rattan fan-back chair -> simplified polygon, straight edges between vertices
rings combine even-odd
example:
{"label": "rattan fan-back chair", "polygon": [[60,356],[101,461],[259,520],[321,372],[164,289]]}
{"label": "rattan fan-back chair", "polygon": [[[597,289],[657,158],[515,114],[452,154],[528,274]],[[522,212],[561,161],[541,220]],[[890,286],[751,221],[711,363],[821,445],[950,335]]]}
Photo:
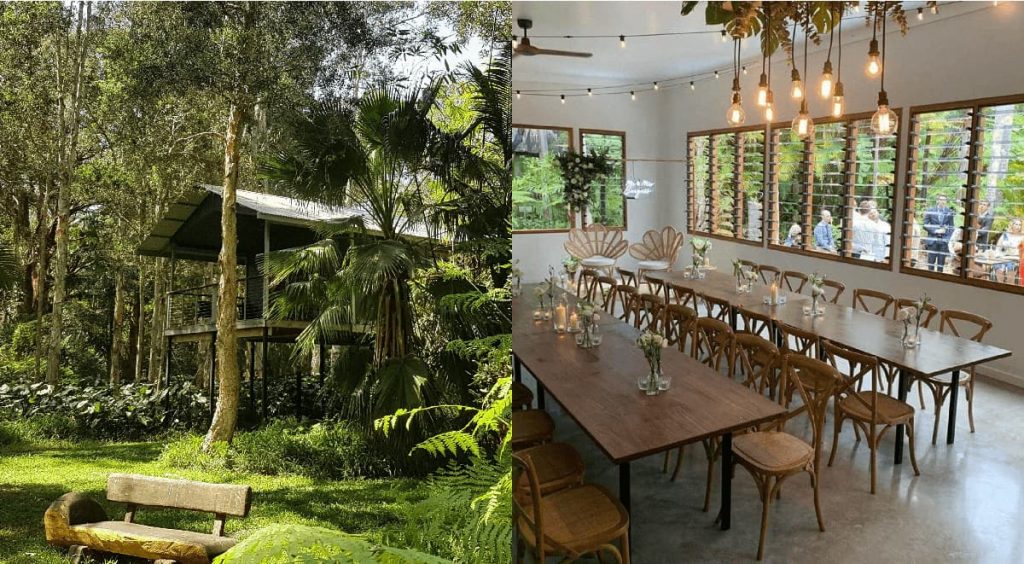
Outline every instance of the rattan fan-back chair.
{"label": "rattan fan-back chair", "polygon": [[568,239],[564,244],[564,249],[572,256],[579,259],[581,267],[603,270],[608,276],[612,274],[617,260],[627,251],[628,242],[623,239],[623,231],[615,229],[610,229],[600,224],[593,224],[585,228],[573,228],[569,230]]}

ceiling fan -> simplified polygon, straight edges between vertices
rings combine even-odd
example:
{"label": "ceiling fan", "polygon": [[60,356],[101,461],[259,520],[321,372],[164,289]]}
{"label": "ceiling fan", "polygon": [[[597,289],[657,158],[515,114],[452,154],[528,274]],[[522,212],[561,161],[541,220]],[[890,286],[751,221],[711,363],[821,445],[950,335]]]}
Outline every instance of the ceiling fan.
{"label": "ceiling fan", "polygon": [[517,24],[523,31],[523,37],[519,39],[518,43],[513,51],[513,57],[520,55],[528,56],[543,55],[574,57],[587,58],[592,56],[592,53],[560,50],[545,49],[533,46],[528,36],[528,30],[532,28],[532,20],[528,19],[517,19]]}

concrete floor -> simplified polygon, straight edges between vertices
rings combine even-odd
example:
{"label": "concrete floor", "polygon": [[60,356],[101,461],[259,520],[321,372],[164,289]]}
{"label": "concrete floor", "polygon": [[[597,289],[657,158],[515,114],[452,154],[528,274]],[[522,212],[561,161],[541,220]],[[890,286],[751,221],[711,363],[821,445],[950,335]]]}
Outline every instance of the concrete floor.
{"label": "concrete floor", "polygon": [[[931,401],[926,397],[926,409],[917,411],[919,477],[915,477],[906,450],[903,465],[893,466],[893,431],[887,434],[878,455],[878,492],[870,495],[869,450],[864,442],[856,443],[849,422],[842,432],[834,466],[823,468],[821,496],[826,532],[818,532],[808,475],[791,476],[783,487],[782,498],[770,510],[764,562],[890,563],[907,562],[1022,563],[1024,558],[1024,391],[979,378],[976,387],[976,434],[969,433],[964,396],[961,392],[955,445],[944,444],[947,409],[943,409],[937,446],[929,444],[934,417]],[[711,512],[701,512],[707,464],[700,444],[687,446],[682,473],[674,484],[662,470],[661,454],[632,463],[632,542],[634,563],[715,562],[755,561],[762,508],[753,481],[743,468],[738,466],[733,483],[732,529],[722,532],[713,523],[719,502],[719,470],[716,466]],[[618,492],[618,470],[548,394],[547,409],[557,422],[556,440],[568,442],[581,452],[587,466],[586,480]],[[803,416],[787,427],[787,431],[810,438],[810,428]],[[831,447],[832,414],[828,415],[824,458]],[[524,368],[523,382],[532,388],[536,383]],[[909,396],[918,409],[915,387]]]}

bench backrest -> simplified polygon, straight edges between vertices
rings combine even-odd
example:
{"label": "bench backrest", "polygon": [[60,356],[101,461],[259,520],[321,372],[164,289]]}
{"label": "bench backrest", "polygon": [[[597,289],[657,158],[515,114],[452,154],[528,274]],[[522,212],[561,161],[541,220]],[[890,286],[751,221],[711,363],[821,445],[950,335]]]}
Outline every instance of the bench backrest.
{"label": "bench backrest", "polygon": [[251,487],[242,485],[220,484],[128,474],[113,473],[109,475],[107,486],[107,500],[129,504],[128,513],[125,518],[129,523],[133,519],[136,506],[182,509],[212,513],[216,514],[215,534],[220,534],[223,529],[223,522],[226,515],[244,517],[249,513],[251,502]]}

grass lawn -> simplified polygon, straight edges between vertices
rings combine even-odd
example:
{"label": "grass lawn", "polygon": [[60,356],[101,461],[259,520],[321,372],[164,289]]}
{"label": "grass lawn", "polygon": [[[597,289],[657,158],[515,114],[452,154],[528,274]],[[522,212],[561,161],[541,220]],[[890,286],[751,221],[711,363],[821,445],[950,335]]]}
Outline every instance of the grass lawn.
{"label": "grass lawn", "polygon": [[[59,446],[22,446],[0,451],[0,564],[66,562],[61,552],[46,545],[42,523],[43,514],[50,503],[65,492],[74,491],[86,492],[103,505],[111,519],[123,519],[125,505],[106,502],[105,496],[106,477],[114,471],[224,483],[248,484],[254,489],[251,514],[245,519],[228,519],[226,533],[239,539],[261,527],[279,523],[318,525],[353,533],[366,533],[372,540],[380,540],[381,530],[399,524],[402,518],[400,509],[409,498],[418,499],[422,482],[404,479],[327,481],[295,476],[266,476],[226,472],[185,471],[170,468],[156,460],[164,444],[155,442],[135,443],[88,443]],[[139,509],[137,523],[209,532],[213,523],[213,515],[193,512]]]}

